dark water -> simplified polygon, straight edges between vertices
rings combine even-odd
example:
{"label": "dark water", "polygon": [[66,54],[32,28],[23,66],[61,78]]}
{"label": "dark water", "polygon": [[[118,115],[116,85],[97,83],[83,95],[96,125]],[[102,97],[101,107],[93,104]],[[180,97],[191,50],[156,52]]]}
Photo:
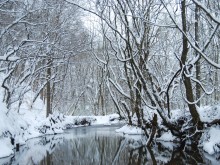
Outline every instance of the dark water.
{"label": "dark water", "polygon": [[8,164],[25,165],[95,165],[121,165],[164,164],[182,165],[189,164],[195,165],[198,164],[220,164],[219,155],[211,156],[197,149],[186,148],[184,152],[179,151],[175,145],[171,143],[157,143],[150,149],[145,147],[141,147],[141,140],[140,136],[132,136],[138,140],[135,141],[128,137],[124,137],[123,135],[115,133],[116,126],[112,126],[110,127],[82,127],[69,130],[64,134],[52,136],[47,136],[30,140],[25,144],[27,145],[21,147],[20,151],[15,153],[15,156],[3,159],[0,159],[0,164],[10,165]]}

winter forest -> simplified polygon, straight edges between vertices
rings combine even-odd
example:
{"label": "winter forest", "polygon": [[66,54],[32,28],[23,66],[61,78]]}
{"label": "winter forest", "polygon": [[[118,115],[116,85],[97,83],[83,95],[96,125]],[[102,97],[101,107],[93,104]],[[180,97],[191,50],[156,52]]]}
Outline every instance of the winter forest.
{"label": "winter forest", "polygon": [[[116,131],[128,137],[135,134],[141,136],[138,141],[139,147],[145,147],[153,162],[160,163],[157,159],[153,161],[151,151],[155,149],[158,140],[171,142],[175,143],[177,149],[184,152],[188,146],[196,150],[201,149],[204,153],[214,157],[215,162],[220,159],[220,102],[220,7],[220,0],[38,0],[0,0],[0,112],[0,158],[15,155],[15,150],[19,149],[16,144],[25,145],[29,139],[50,134],[62,134],[66,130],[81,125],[101,125],[120,125]],[[148,164],[144,161],[138,164]],[[213,163],[201,162],[209,165]]]}

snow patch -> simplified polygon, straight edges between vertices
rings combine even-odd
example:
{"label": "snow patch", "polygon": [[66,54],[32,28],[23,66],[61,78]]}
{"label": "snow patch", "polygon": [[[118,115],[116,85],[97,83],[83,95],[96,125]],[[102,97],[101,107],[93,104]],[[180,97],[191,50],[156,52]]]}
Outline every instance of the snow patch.
{"label": "snow patch", "polygon": [[10,142],[10,139],[8,138],[2,138],[4,139],[0,139],[0,148],[1,146],[0,153],[0,158],[9,156],[13,154],[14,152],[13,151],[13,147]]}
{"label": "snow patch", "polygon": [[157,138],[158,141],[162,141],[169,142],[174,141],[176,139],[175,136],[174,137],[170,131],[167,132],[163,133],[161,137]]}
{"label": "snow patch", "polygon": [[216,119],[220,119],[220,106],[218,105],[214,105],[216,106],[207,106],[198,108],[198,110],[200,117],[203,122],[210,122]]}
{"label": "snow patch", "polygon": [[138,127],[134,126],[126,125],[118,129],[116,129],[117,134],[118,133],[122,133],[132,135],[140,135],[144,133],[142,129]]}
{"label": "snow patch", "polygon": [[215,153],[220,152],[220,127],[218,126],[214,127],[212,127],[204,133],[201,139],[201,143],[203,147],[203,150],[210,154],[211,155]]}

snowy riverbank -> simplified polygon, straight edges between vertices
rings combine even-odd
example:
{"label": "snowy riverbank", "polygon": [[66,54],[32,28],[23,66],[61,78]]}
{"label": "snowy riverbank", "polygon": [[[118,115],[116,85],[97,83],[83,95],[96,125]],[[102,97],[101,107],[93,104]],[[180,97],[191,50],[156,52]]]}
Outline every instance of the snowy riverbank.
{"label": "snowy riverbank", "polygon": [[[112,124],[119,123],[118,116],[117,114],[114,114],[106,116],[65,116],[61,114],[57,113],[50,115],[47,119],[45,116],[45,108],[43,102],[38,98],[33,105],[28,101],[32,100],[28,98],[31,97],[31,93],[26,95],[25,102],[21,106],[19,112],[16,111],[16,105],[13,105],[12,110],[8,111],[4,102],[0,102],[0,144],[1,147],[0,152],[0,158],[8,156],[14,154],[14,149],[17,144],[21,145],[26,143],[25,142],[29,139],[36,137],[42,136],[48,134],[52,134],[63,133],[64,130],[85,125],[108,125]],[[0,95],[0,100],[2,100],[3,95]],[[3,91],[0,92],[3,93]]]}
{"label": "snowy riverbank", "polygon": [[[33,95],[30,91],[29,93],[25,95],[24,101],[20,108],[19,112],[18,112],[16,103],[9,112],[7,108],[6,104],[0,101],[0,144],[1,148],[0,153],[0,158],[8,156],[14,154],[14,149],[17,144],[21,145],[26,143],[27,140],[36,137],[42,136],[48,134],[55,134],[62,133],[66,129],[87,125],[104,125],[119,124],[119,116],[116,114],[105,116],[65,116],[59,113],[55,113],[47,118],[45,116],[45,106],[42,100],[38,99],[33,104],[30,100]],[[206,128],[200,141],[200,147],[205,151],[211,155],[215,153],[220,152],[220,128],[218,125],[214,125]],[[199,109],[200,116],[203,122],[208,122],[212,121],[216,119],[220,119],[220,106],[206,106]],[[115,131],[117,132],[125,134],[126,137],[143,134],[143,131],[139,128],[132,126],[125,125],[121,128]],[[188,113],[187,110],[173,110],[171,114],[171,119],[175,120],[176,118],[187,116]],[[168,131],[163,134],[156,140],[161,141],[174,141],[175,137]],[[147,114],[144,115],[151,119],[154,112],[150,110],[146,110]],[[3,91],[0,87],[0,100],[3,100]],[[161,120],[162,119],[158,118],[158,124],[161,124]]]}
{"label": "snowy riverbank", "polygon": [[[28,107],[28,102],[22,105],[22,106],[18,113],[13,110],[8,111],[5,104],[1,102],[0,121],[0,144],[1,148],[0,153],[0,158],[8,156],[14,154],[14,150],[17,143],[21,145],[25,143],[28,139],[41,136],[48,134],[52,134],[63,133],[64,130],[76,127],[88,125],[104,125],[119,124],[119,119],[118,121],[119,116],[116,114],[105,116],[65,116],[61,114],[56,113],[51,115],[47,118],[45,116],[44,106],[42,100],[38,100],[32,105]],[[200,146],[203,150],[211,155],[220,151],[220,139],[218,138],[220,135],[220,127],[215,125],[214,126],[206,128],[200,141]],[[220,118],[220,106],[207,106],[199,109],[201,119],[205,122]],[[132,135],[139,135],[144,133],[140,128],[126,125],[121,128],[116,130],[116,132],[125,134],[126,137],[135,137]],[[157,141],[174,141],[175,137],[169,132],[165,132],[161,137],[157,138]],[[188,113],[180,110],[176,110],[172,112],[172,116],[176,118]],[[11,144],[12,137],[14,141],[14,145]],[[160,123],[160,119],[157,121]]]}
{"label": "snowy riverbank", "polygon": [[[213,125],[209,128],[206,124],[202,135],[202,136],[199,142],[199,146],[198,147],[202,148],[204,151],[211,155],[215,154],[220,152],[220,126],[218,125]],[[220,105],[217,105],[213,106],[207,106],[199,108],[198,107],[198,111],[200,115],[201,120],[205,123],[211,122],[211,121],[220,119]],[[116,130],[116,132],[125,134],[126,136],[139,135],[144,134],[143,130],[142,129],[135,126],[132,126],[126,125],[121,128]],[[183,118],[188,116],[189,115],[189,111],[185,109],[186,110],[182,110],[176,109],[178,110],[172,110],[171,113],[171,120],[175,121],[179,118]],[[177,140],[179,139],[172,135],[173,134],[169,131],[162,133],[161,137],[156,138],[156,141],[170,142],[179,141]],[[147,112],[149,114],[145,115],[148,119],[148,121],[152,120],[153,115],[153,111],[148,109]],[[158,118],[158,125],[162,125],[162,121],[161,118]]]}
{"label": "snowy riverbank", "polygon": [[[118,116],[117,114],[110,115],[106,116],[65,116],[61,114],[57,114],[51,115],[47,118],[46,118],[39,114],[35,113],[31,113],[27,112],[28,113],[17,114],[16,112],[10,111],[8,113],[4,110],[0,110],[0,123],[1,121],[0,130],[0,144],[1,148],[0,153],[0,158],[9,156],[14,153],[14,149],[17,143],[21,145],[25,143],[28,139],[45,135],[63,133],[65,129],[68,129],[88,125],[108,125],[115,124],[119,123]],[[14,141],[14,145],[11,144],[12,137]]]}

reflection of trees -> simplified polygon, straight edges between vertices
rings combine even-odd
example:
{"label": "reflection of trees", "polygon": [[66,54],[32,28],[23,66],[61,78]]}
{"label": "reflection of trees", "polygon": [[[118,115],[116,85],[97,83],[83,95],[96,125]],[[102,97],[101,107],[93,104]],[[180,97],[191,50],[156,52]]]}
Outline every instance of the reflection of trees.
{"label": "reflection of trees", "polygon": [[[157,143],[157,147],[156,145],[154,149],[154,154],[151,153],[151,156],[154,155],[156,159],[158,164],[161,164],[162,162],[158,162],[157,156],[158,157],[163,157],[164,160],[167,160],[167,162],[163,162],[163,163],[168,164],[170,165],[175,164],[195,164],[202,164],[205,162],[205,158],[203,158],[199,149],[197,148],[191,148],[186,146],[184,149],[184,150],[180,148],[182,146],[176,146],[172,143],[169,143],[173,145],[173,149],[163,146],[163,144],[159,143]],[[147,151],[152,152],[150,149]],[[153,159],[152,156],[151,158]]]}
{"label": "reflection of trees", "polygon": [[[179,146],[176,146],[172,143],[169,144],[173,145],[173,149],[168,147],[163,146],[163,144],[159,143],[155,144],[152,148],[143,146],[139,148],[135,149],[129,149],[125,146],[122,150],[118,151],[121,153],[124,153],[123,149],[124,150],[128,149],[128,154],[126,158],[128,162],[125,161],[120,163],[125,164],[133,165],[150,164],[154,164],[152,165],[161,164],[167,164],[171,165],[174,164],[176,165],[177,163],[180,164],[210,164],[210,160],[207,159],[203,156],[201,151],[197,148],[191,148],[187,147],[183,150],[185,151],[179,149]],[[123,160],[123,158],[122,154],[116,159],[120,159]],[[118,147],[121,148],[121,147],[122,146]],[[117,163],[112,163],[115,164]]]}
{"label": "reflection of trees", "polygon": [[[137,148],[133,148],[135,141],[127,139],[117,135],[113,135],[108,132],[95,132],[98,130],[88,129],[82,129],[80,136],[74,135],[70,138],[66,139],[63,143],[57,143],[53,153],[47,152],[44,159],[41,163],[42,165],[53,164],[87,164],[85,165],[96,164],[125,165],[131,165],[154,164],[152,165],[161,164],[210,164],[210,160],[204,156],[202,152],[197,148],[190,148],[185,147],[184,150],[180,150],[178,146],[172,143],[165,143],[159,142],[149,148],[149,147],[144,146]],[[54,140],[50,140],[51,146],[52,146]]]}
{"label": "reflection of trees", "polygon": [[[47,150],[46,155],[42,161],[41,161],[40,165],[51,165],[52,164],[51,159],[51,155]],[[33,162],[33,164],[34,164],[34,163]]]}
{"label": "reflection of trees", "polygon": [[123,151],[126,145],[125,144],[125,140],[124,139],[120,139],[118,147],[115,153],[114,160],[113,158],[112,164],[113,164],[118,161],[119,157],[120,159],[120,155],[121,151]]}
{"label": "reflection of trees", "polygon": [[202,157],[200,152],[198,148],[185,148],[185,151],[180,150],[177,148],[173,150],[171,159],[170,160],[167,164],[176,164],[174,163],[179,162],[181,164],[201,164],[206,163],[203,161],[205,161]]}
{"label": "reflection of trees", "polygon": [[[91,135],[86,134],[80,137],[74,136],[70,139],[66,140],[61,144],[57,144],[54,152],[50,155],[45,155],[46,157],[42,162],[42,164],[45,164],[45,161],[49,160],[52,164],[87,164],[85,165],[94,164],[132,164],[142,164],[146,153],[146,149],[144,147],[136,149],[131,149],[128,145],[128,140],[125,138],[121,138],[121,136],[114,135],[112,136],[108,133],[106,134],[104,133],[100,135],[99,133],[92,133]],[[49,157],[47,160],[47,156]]]}
{"label": "reflection of trees", "polygon": [[154,156],[154,154],[150,147],[147,147],[147,149],[150,155],[152,162],[153,165],[156,165],[157,164],[156,160]]}
{"label": "reflection of trees", "polygon": [[[95,135],[96,136],[88,137],[84,137],[74,138],[70,140],[65,140],[61,147],[59,145],[52,156],[52,159],[56,158],[56,163],[59,164],[64,160],[66,164],[72,164],[70,163],[77,164],[111,164],[114,158],[115,153],[117,152],[118,144],[120,137],[115,137]],[[61,158],[60,155],[64,155]],[[61,154],[64,153],[66,154]]]}
{"label": "reflection of trees", "polygon": [[137,149],[134,149],[130,150],[129,157],[129,165],[137,165],[146,164],[147,160],[147,156],[146,154],[147,152],[146,147],[141,147]]}

